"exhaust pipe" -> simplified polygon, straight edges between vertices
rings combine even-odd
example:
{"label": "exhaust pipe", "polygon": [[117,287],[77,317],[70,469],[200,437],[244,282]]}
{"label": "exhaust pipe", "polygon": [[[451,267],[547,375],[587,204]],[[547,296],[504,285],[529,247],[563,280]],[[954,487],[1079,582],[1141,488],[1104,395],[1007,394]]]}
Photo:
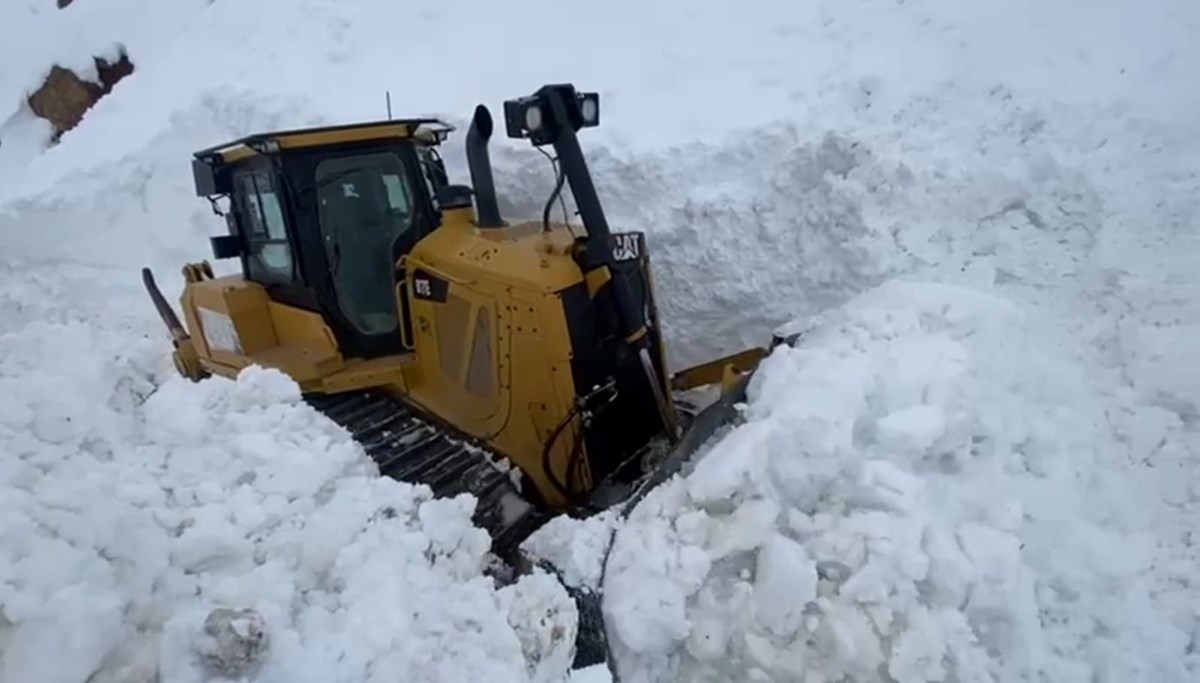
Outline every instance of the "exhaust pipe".
{"label": "exhaust pipe", "polygon": [[488,109],[482,104],[476,107],[472,121],[466,137],[466,152],[475,198],[478,227],[489,228],[502,227],[504,224],[501,218],[498,206],[487,145],[493,130],[493,121]]}

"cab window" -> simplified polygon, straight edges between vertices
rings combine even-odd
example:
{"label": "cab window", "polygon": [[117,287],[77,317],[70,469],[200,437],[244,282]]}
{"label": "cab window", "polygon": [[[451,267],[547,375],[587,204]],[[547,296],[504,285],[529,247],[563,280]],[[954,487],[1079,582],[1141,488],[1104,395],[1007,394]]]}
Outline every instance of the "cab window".
{"label": "cab window", "polygon": [[270,176],[263,172],[255,171],[238,176],[236,187],[241,228],[248,251],[247,261],[248,275],[251,280],[266,282],[293,282],[296,278],[294,259],[281,202]]}

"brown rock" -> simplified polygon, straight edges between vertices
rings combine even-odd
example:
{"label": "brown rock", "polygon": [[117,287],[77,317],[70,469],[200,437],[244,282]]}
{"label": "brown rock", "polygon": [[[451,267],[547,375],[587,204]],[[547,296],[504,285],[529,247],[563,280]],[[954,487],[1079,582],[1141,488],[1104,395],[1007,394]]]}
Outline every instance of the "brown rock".
{"label": "brown rock", "polygon": [[28,102],[34,114],[51,122],[55,129],[54,140],[58,139],[64,132],[72,129],[81,121],[84,115],[97,101],[110,92],[115,84],[133,72],[135,66],[123,52],[120,59],[113,64],[96,57],[95,62],[100,80],[99,84],[81,79],[73,71],[54,65],[41,87],[29,97]]}
{"label": "brown rock", "polygon": [[99,99],[99,86],[82,80],[71,71],[55,65],[41,87],[28,100],[31,108],[36,115],[49,121],[54,125],[56,138],[63,132],[71,129],[77,125],[86,111]]}

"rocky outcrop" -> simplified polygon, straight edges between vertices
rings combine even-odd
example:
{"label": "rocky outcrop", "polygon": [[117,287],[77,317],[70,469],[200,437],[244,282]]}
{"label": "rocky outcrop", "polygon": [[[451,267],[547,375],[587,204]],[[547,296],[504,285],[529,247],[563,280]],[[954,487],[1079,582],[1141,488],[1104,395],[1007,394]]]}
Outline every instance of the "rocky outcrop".
{"label": "rocky outcrop", "polygon": [[94,58],[100,83],[84,80],[72,71],[57,65],[53,66],[41,87],[28,98],[29,105],[36,115],[49,121],[54,127],[54,140],[58,139],[62,134],[78,125],[87,111],[104,96],[110,93],[115,84],[133,72],[134,65],[127,55],[122,52],[118,60],[111,63],[101,58]]}

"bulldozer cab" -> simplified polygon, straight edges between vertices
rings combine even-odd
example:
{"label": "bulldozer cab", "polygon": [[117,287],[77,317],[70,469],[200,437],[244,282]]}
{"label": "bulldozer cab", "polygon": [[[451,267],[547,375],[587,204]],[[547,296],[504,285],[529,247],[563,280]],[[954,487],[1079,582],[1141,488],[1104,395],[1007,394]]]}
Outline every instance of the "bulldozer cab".
{"label": "bulldozer cab", "polygon": [[215,258],[239,258],[244,278],[263,286],[272,300],[322,314],[344,353],[363,359],[401,353],[403,339],[412,337],[404,288],[397,289],[398,261],[441,222],[434,198],[445,183],[445,170],[435,150],[451,127],[434,120],[404,120],[260,134],[197,152],[193,164],[197,193],[214,201],[229,198],[225,215],[230,234],[212,239]]}

